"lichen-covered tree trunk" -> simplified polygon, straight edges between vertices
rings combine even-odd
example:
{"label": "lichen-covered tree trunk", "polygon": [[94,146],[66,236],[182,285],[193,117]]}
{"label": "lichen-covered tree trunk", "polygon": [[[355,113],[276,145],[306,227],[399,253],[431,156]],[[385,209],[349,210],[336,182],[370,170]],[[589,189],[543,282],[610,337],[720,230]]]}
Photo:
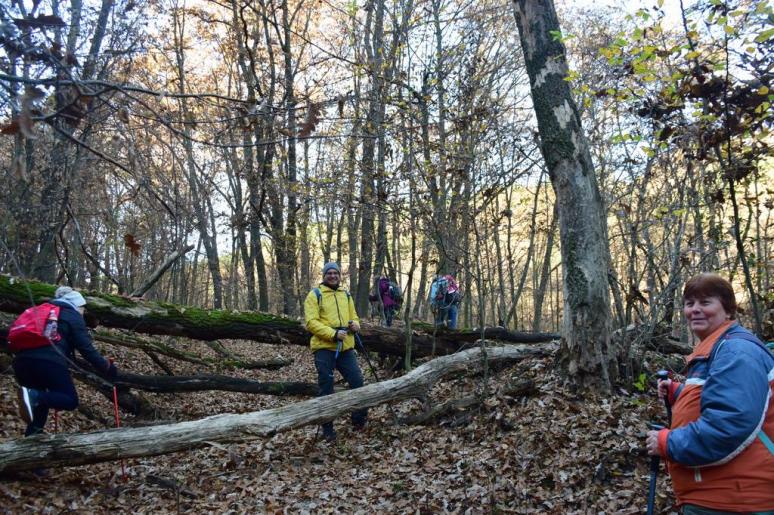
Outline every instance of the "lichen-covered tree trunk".
{"label": "lichen-covered tree trunk", "polygon": [[610,313],[608,283],[609,255],[604,204],[600,194],[593,166],[577,108],[571,94],[564,46],[561,41],[559,24],[553,0],[514,0],[514,11],[528,74],[541,142],[541,150],[557,197],[564,285],[563,340],[558,356],[559,363],[570,380],[581,385],[599,385],[609,388],[617,376],[616,353],[610,338]]}

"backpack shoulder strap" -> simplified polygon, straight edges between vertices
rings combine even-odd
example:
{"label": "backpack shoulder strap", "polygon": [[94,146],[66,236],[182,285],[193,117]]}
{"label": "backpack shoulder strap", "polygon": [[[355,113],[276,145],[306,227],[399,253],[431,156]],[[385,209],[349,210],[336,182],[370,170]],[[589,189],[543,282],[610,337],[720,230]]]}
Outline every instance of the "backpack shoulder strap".
{"label": "backpack shoulder strap", "polygon": [[[322,295],[320,288],[317,287],[313,289],[314,294],[315,293],[318,303],[318,307],[321,305]],[[351,297],[351,295],[348,290],[344,290],[348,301]]]}
{"label": "backpack shoulder strap", "polygon": [[[741,334],[734,335],[733,338],[745,340],[755,344],[756,345],[769,353],[774,358],[774,353],[770,347],[761,341],[756,336],[743,331]],[[728,339],[726,333],[713,347],[707,360],[708,371],[717,353],[722,345]]]}

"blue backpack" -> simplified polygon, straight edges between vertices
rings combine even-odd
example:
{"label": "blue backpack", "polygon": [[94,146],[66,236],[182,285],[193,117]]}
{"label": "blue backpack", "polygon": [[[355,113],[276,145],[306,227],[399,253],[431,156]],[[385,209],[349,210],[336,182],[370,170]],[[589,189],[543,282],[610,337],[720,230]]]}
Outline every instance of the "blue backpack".
{"label": "blue backpack", "polygon": [[430,296],[430,303],[432,307],[437,309],[440,308],[447,307],[446,298],[449,286],[448,279],[444,276],[435,279],[431,285]]}

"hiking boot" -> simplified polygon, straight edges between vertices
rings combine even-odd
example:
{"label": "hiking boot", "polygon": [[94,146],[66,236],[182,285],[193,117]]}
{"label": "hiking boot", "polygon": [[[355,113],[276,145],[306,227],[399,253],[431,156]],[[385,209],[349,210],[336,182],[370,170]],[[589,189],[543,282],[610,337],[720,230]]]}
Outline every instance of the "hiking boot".
{"label": "hiking boot", "polygon": [[43,468],[35,468],[31,471],[33,476],[37,479],[44,479],[50,476],[50,472],[49,469]]}
{"label": "hiking boot", "polygon": [[335,442],[337,437],[336,431],[333,429],[329,429],[325,428],[322,435],[323,439],[328,442]]}
{"label": "hiking boot", "polygon": [[22,419],[28,424],[32,422],[34,415],[33,410],[37,403],[38,392],[36,390],[22,386],[20,386],[17,392],[19,403],[19,413]]}

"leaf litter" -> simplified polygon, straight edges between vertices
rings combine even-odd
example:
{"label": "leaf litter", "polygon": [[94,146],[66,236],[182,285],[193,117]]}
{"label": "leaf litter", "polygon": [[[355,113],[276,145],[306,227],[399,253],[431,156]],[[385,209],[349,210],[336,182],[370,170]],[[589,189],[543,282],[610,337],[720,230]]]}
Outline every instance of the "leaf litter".
{"label": "leaf litter", "polygon": [[[649,472],[643,437],[649,421],[661,419],[662,407],[652,394],[622,392],[612,395],[592,393],[582,396],[561,382],[549,358],[530,358],[491,375],[488,396],[465,414],[452,413],[428,425],[399,425],[393,419],[421,413],[422,403],[412,400],[371,408],[367,431],[352,432],[346,416],[335,421],[339,439],[333,444],[325,442],[313,425],[242,444],[211,443],[208,447],[168,455],[124,460],[127,476],[124,482],[119,461],[48,470],[44,478],[26,472],[0,479],[1,513],[129,512],[138,513],[418,513],[632,514],[645,512]],[[241,413],[283,406],[304,399],[211,391],[179,394],[140,393],[158,408],[159,419],[166,422],[196,419],[219,413]],[[231,341],[222,343],[246,359],[293,358],[293,364],[280,370],[230,370],[217,372],[263,381],[316,381],[316,374],[309,350]],[[112,406],[95,391],[76,382],[83,411],[60,413],[60,430],[74,432],[112,428]],[[18,415],[13,377],[9,369],[0,378],[0,440],[14,439],[24,431]],[[430,406],[482,392],[481,377],[457,377],[437,383],[428,394]],[[146,355],[100,343],[101,350],[134,373],[162,374]],[[658,482],[657,513],[676,513],[671,486],[662,468]],[[176,374],[213,373],[212,369],[166,359]],[[170,342],[207,357],[216,357],[210,348],[198,342]],[[535,389],[523,395],[510,395],[508,386],[528,379],[534,381]],[[122,413],[122,426],[148,424]],[[360,357],[362,371],[373,381],[367,362]]]}

